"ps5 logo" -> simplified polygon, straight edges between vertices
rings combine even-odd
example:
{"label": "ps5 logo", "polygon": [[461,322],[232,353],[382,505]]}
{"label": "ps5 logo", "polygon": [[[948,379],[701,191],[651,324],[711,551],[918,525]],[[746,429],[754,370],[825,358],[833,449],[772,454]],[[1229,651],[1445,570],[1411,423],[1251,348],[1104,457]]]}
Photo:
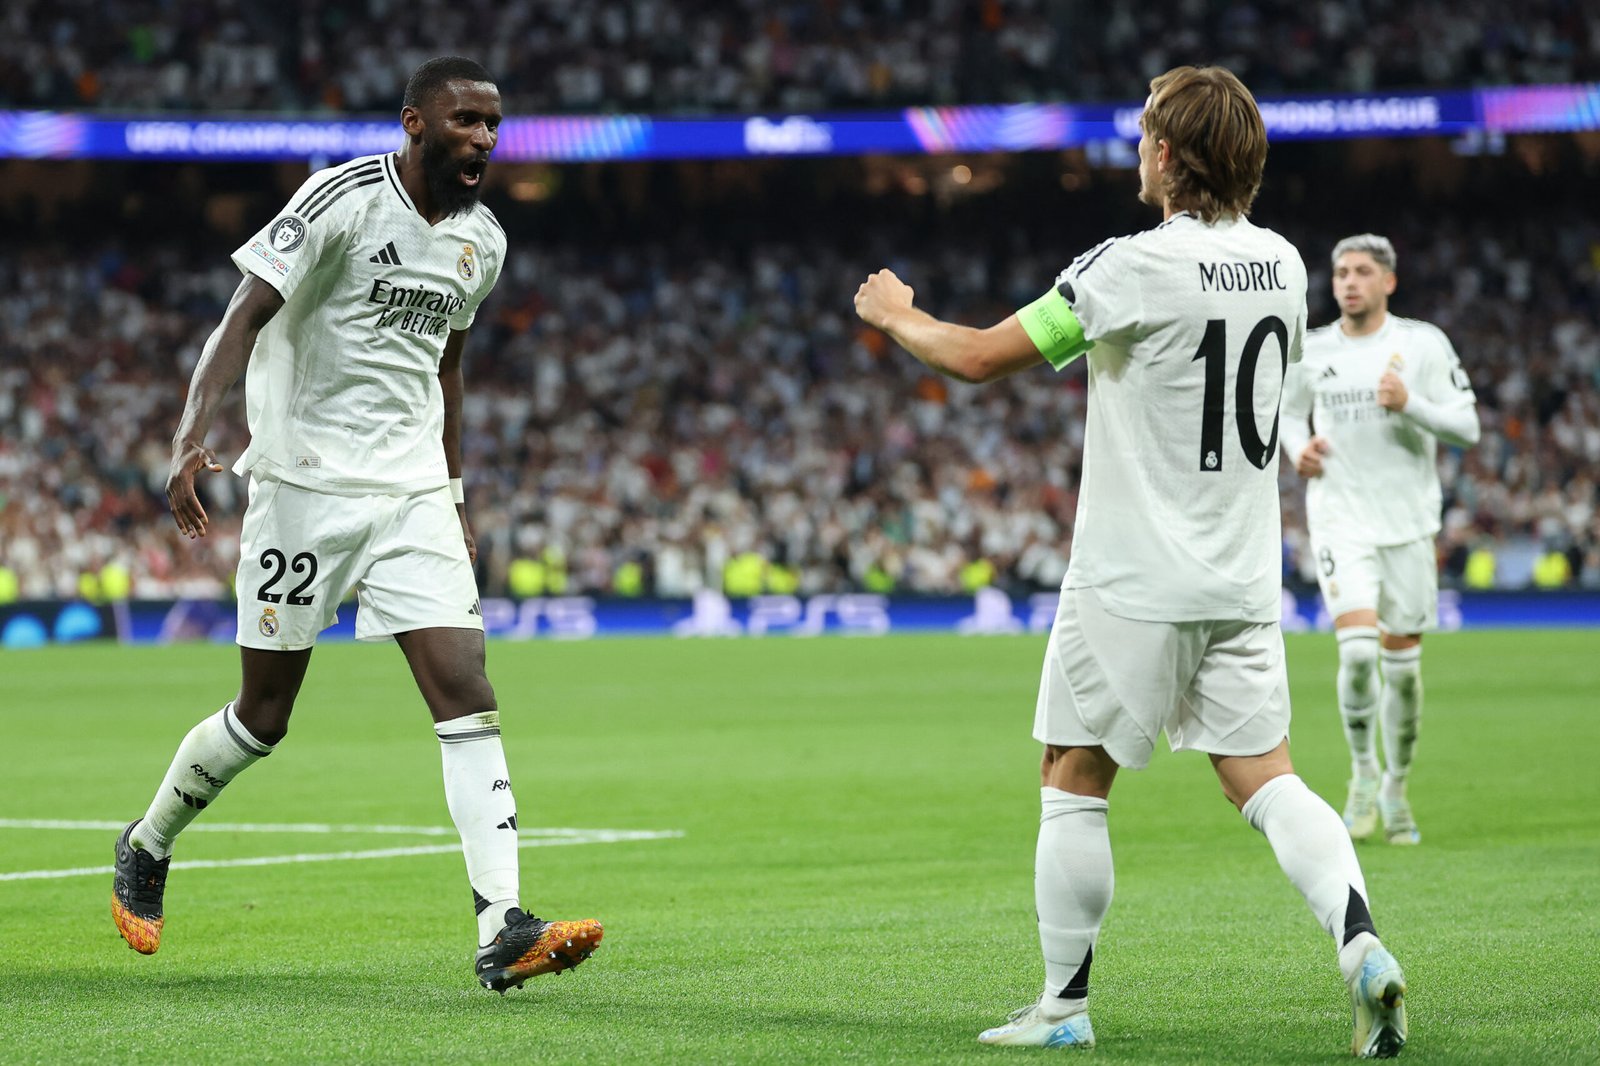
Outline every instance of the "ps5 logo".
{"label": "ps5 logo", "polygon": [[805,116],[790,116],[778,121],[772,121],[762,117],[754,117],[745,121],[744,136],[746,151],[756,154],[791,154],[824,153],[833,150],[832,126]]}

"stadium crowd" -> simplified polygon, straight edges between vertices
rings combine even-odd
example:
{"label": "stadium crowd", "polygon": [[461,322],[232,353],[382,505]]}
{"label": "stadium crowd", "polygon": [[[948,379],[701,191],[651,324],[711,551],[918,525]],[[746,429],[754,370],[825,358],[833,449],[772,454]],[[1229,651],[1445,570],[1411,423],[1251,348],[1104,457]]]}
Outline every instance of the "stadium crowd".
{"label": "stadium crowd", "polygon": [[479,58],[500,80],[508,112],[558,112],[783,110],[1052,100],[1141,99],[1149,78],[1173,64],[1203,60],[1229,66],[1259,93],[1566,82],[1600,78],[1600,12],[1574,0],[1526,0],[1512,19],[1491,0],[1252,0],[1154,0],[1136,5],[1104,5],[1091,0],[836,0],[826,3],[708,3],[686,0],[591,3],[584,0],[429,0],[401,5],[389,0],[332,0],[252,4],[221,0],[11,0],[0,21],[0,107],[392,112],[407,74],[429,56],[456,51]]}
{"label": "stadium crowd", "polygon": [[[566,236],[513,241],[506,270],[469,343],[465,446],[469,503],[487,592],[691,595],[695,590],[959,592],[990,584],[1017,590],[1056,586],[1068,560],[1082,441],[1084,373],[1034,371],[976,388],[938,379],[852,317],[850,295],[869,270],[888,263],[918,288],[920,303],[939,314],[986,325],[1037,296],[1071,255],[1104,236],[1107,217],[1141,226],[1124,180],[1086,210],[1077,198],[1058,231],[1025,216],[979,211],[960,226],[887,211],[863,238],[852,220],[747,238],[645,234],[615,241]],[[130,243],[26,241],[0,260],[0,562],[24,598],[94,594],[166,598],[224,594],[235,562],[244,483],[228,473],[201,478],[213,535],[191,543],[176,536],[162,493],[186,380],[238,277],[221,251],[199,256],[174,237]],[[1484,441],[1466,454],[1440,450],[1447,505],[1441,555],[1446,581],[1475,586],[1600,585],[1600,232],[1593,217],[1545,195],[1489,183],[1499,214],[1468,198],[1398,217],[1387,228],[1401,252],[1396,312],[1435,321],[1452,337],[1478,390]],[[1331,320],[1326,250],[1347,231],[1333,202],[1318,214],[1267,203],[1257,213],[1297,241],[1312,271],[1313,323]],[[1285,470],[1285,576],[1310,578],[1299,483]],[[246,441],[238,387],[209,440],[228,464]],[[1353,186],[1342,203],[1368,204],[1372,193]]]}

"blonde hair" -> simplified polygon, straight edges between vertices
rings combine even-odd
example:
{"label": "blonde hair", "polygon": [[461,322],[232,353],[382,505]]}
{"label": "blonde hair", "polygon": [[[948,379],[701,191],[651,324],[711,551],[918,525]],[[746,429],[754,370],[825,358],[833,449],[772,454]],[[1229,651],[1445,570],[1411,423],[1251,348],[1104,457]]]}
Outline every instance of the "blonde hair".
{"label": "blonde hair", "polygon": [[1261,184],[1268,147],[1264,123],[1253,96],[1237,77],[1225,68],[1180,66],[1157,77],[1150,82],[1150,99],[1141,120],[1152,140],[1167,140],[1172,156],[1165,183],[1166,197],[1177,209],[1191,211],[1209,223],[1224,215],[1247,216]]}

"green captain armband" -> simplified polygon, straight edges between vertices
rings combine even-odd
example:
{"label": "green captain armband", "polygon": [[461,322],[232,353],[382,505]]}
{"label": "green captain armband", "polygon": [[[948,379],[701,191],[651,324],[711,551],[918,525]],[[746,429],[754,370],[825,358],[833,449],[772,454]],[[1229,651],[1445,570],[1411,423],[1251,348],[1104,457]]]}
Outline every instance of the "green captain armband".
{"label": "green captain armband", "polygon": [[1018,319],[1042,357],[1059,371],[1093,347],[1093,342],[1087,341],[1080,320],[1058,288],[1052,288],[1049,292],[1017,312]]}

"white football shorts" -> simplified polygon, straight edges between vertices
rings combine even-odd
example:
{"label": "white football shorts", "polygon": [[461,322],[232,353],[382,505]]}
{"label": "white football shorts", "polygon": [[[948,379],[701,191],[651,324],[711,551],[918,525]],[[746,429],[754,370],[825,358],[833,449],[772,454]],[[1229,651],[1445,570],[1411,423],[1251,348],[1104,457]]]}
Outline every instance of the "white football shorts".
{"label": "white football shorts", "polygon": [[1394,546],[1379,546],[1337,537],[1320,537],[1313,533],[1311,540],[1322,598],[1332,619],[1355,610],[1376,610],[1381,629],[1400,635],[1417,634],[1437,629],[1437,561],[1434,542],[1430,536]]}
{"label": "white football shorts", "polygon": [[1290,700],[1280,625],[1237,621],[1161,622],[1126,619],[1107,612],[1092,588],[1063,589],[1045,655],[1033,733],[1038,742],[1060,746],[1103,746],[1119,766],[1140,770],[1149,763],[1159,734],[1165,730],[1170,748],[1222,755],[1259,755],[1270,751],[1289,736]]}
{"label": "white football shorts", "polygon": [[252,480],[241,532],[237,581],[239,646],[265,650],[298,650],[313,647],[319,633],[337,620],[338,605],[354,590],[357,598],[356,635],[358,640],[385,640],[397,633],[432,627],[483,629],[475,577],[468,557],[457,512],[448,487],[407,495],[344,496],[319,492],[273,480]]}

